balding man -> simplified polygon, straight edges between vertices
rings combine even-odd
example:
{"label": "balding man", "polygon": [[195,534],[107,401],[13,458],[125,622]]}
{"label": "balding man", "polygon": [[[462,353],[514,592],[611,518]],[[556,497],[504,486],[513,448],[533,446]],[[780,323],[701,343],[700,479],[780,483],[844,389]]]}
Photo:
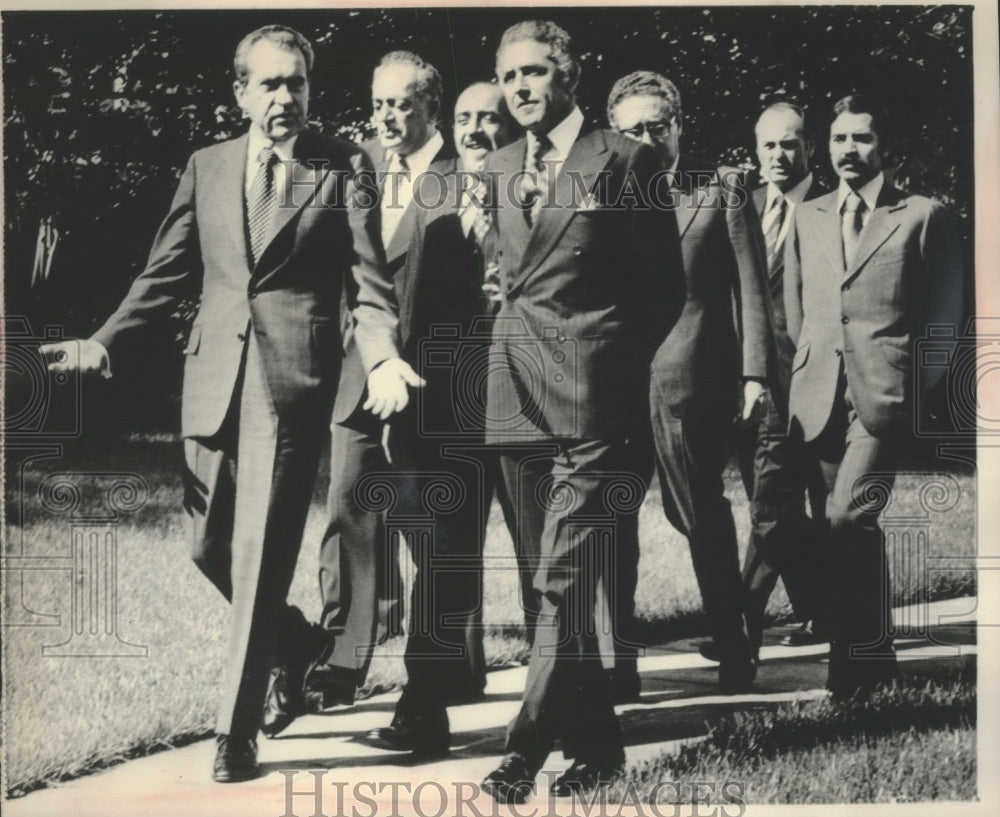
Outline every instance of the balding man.
{"label": "balding man", "polygon": [[[433,163],[414,192],[413,224],[404,264],[396,280],[400,301],[400,338],[402,354],[428,381],[408,412],[393,419],[387,448],[398,475],[400,513],[432,520],[428,537],[408,540],[415,567],[405,657],[407,680],[390,725],[369,731],[366,739],[374,746],[425,757],[446,752],[451,742],[446,706],[482,696],[485,676],[481,621],[482,546],[493,493],[498,480],[498,460],[484,447],[484,424],[459,420],[463,407],[457,404],[476,384],[455,382],[466,373],[474,380],[487,353],[491,322],[482,290],[493,253],[489,239],[490,220],[483,208],[483,183],[479,173],[488,154],[512,140],[516,128],[497,85],[477,82],[463,91],[456,101],[453,133],[459,157]],[[452,503],[424,501],[437,490],[454,496]],[[458,369],[439,364],[444,355],[463,364]]]}
{"label": "balding man", "polygon": [[[820,643],[827,638],[818,606],[817,548],[825,516],[824,491],[817,464],[808,457],[800,442],[788,437],[788,395],[794,346],[788,335],[783,299],[784,281],[784,242],[797,206],[824,193],[808,167],[814,145],[806,138],[804,111],[789,102],[777,102],[764,109],[755,126],[756,153],[766,184],[753,191],[753,203],[762,220],[767,262],[768,291],[773,320],[769,359],[769,387],[741,429],[737,448],[742,475],[751,505],[751,532],[743,569],[750,637],[756,648],[761,647],[765,607],[780,574],[792,607],[802,624],[783,639],[782,644],[792,646]],[[807,485],[811,508],[811,517],[804,512]]]}
{"label": "balding man", "polygon": [[[335,638],[333,649],[311,670],[307,684],[311,693],[325,704],[353,701],[355,688],[365,680],[374,645],[401,630],[400,577],[394,548],[388,539],[382,514],[372,512],[360,503],[355,487],[369,475],[392,473],[382,449],[383,419],[362,410],[365,399],[364,373],[347,311],[343,311],[344,355],[339,388],[333,413],[332,444],[334,455],[328,499],[329,521],[321,549],[319,578],[323,604],[321,623]],[[418,55],[408,51],[387,52],[372,74],[372,118],[377,137],[361,145],[375,164],[380,189],[381,235],[386,254],[387,274],[398,284],[417,213],[412,201],[413,187],[432,161],[454,155],[437,127],[441,106],[442,84],[438,71]]]}

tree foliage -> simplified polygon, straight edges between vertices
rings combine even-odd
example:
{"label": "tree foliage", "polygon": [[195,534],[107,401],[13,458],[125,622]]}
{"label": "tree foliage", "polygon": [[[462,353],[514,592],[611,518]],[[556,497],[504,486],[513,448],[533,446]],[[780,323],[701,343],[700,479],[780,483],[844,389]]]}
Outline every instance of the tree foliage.
{"label": "tree foliage", "polygon": [[[603,125],[607,93],[617,77],[640,68],[659,70],[676,81],[684,101],[683,149],[700,156],[751,167],[752,126],[763,103],[783,97],[806,105],[818,141],[813,163],[820,176],[831,181],[825,135],[832,100],[861,89],[884,96],[896,122],[897,180],[909,189],[939,198],[953,207],[970,248],[973,203],[971,6],[770,7],[507,8],[128,12],[7,12],[3,13],[5,226],[5,279],[8,311],[38,312],[76,334],[91,332],[115,305],[140,269],[188,155],[193,149],[237,135],[244,128],[232,94],[232,54],[241,36],[259,25],[280,22],[301,30],[315,45],[316,63],[312,78],[311,120],[320,129],[357,141],[368,133],[370,71],[382,53],[399,47],[416,51],[440,68],[444,81],[446,115],[458,92],[471,81],[492,77],[496,45],[503,28],[530,15],[557,21],[573,34],[583,65],[579,102],[590,120]],[[28,292],[38,224],[46,217],[61,231],[45,291]]]}

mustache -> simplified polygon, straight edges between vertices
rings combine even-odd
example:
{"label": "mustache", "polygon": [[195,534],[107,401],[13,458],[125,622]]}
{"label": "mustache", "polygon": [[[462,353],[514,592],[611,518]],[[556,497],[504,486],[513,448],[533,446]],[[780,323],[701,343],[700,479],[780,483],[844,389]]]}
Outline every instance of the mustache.
{"label": "mustache", "polygon": [[486,150],[491,150],[493,147],[490,141],[484,137],[471,136],[465,138],[462,143],[464,148],[476,148],[474,147],[482,148]]}

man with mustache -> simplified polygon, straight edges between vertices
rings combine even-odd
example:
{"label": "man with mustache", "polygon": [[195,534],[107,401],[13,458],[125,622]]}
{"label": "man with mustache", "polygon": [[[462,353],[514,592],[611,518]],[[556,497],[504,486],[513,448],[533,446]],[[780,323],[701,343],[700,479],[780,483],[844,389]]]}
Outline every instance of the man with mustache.
{"label": "man with mustache", "polygon": [[[724,491],[723,474],[728,459],[730,434],[742,394],[747,414],[762,393],[765,380],[769,318],[763,281],[763,260],[759,238],[759,222],[734,168],[722,168],[679,151],[682,128],[681,97],[676,87],[665,75],[639,70],[619,79],[611,89],[607,105],[608,122],[621,133],[652,146],[670,171],[687,285],[687,299],[680,319],[658,349],[652,363],[649,406],[663,508],[670,523],[688,539],[694,569],[718,655],[720,685],[727,691],[741,691],[753,683],[757,659],[747,631],[734,518]],[[634,595],[635,584],[619,589],[618,593]]]}
{"label": "man with mustache", "polygon": [[[392,419],[387,450],[399,472],[399,512],[414,518],[429,518],[432,526],[427,538],[408,540],[415,567],[405,658],[407,680],[390,725],[368,732],[368,742],[380,748],[409,752],[422,757],[446,752],[451,742],[446,706],[480,697],[486,682],[482,635],[482,546],[499,468],[495,454],[483,446],[484,423],[476,410],[489,346],[491,309],[482,294],[487,265],[492,261],[489,237],[489,216],[484,210],[485,187],[479,174],[488,153],[511,142],[516,128],[497,85],[483,82],[467,87],[456,100],[453,132],[458,158],[434,162],[414,193],[417,206],[406,259],[396,283],[400,298],[400,342],[403,355],[427,381],[410,410]],[[450,491],[455,499],[444,506],[426,501],[435,490]],[[500,491],[501,505],[509,516],[509,503]],[[455,363],[443,366],[438,362],[445,356]]]}
{"label": "man with mustache", "polygon": [[827,686],[837,699],[864,697],[898,673],[890,631],[891,593],[884,543],[878,521],[913,426],[916,388],[929,389],[942,374],[939,366],[914,365],[914,344],[934,324],[956,327],[962,315],[962,267],[958,238],[950,216],[940,202],[904,192],[889,183],[882,172],[891,126],[883,107],[870,97],[852,94],[834,104],[829,146],[832,164],[840,180],[836,191],[798,206],[786,240],[784,299],[789,336],[796,342],[789,402],[792,434],[799,435],[819,462],[828,493],[826,508],[830,531],[823,573],[828,588],[826,617],[831,644]]}
{"label": "man with mustache", "polygon": [[[632,563],[638,545],[636,517],[644,495],[649,369],[653,353],[679,316],[684,300],[683,265],[675,215],[649,201],[660,163],[653,149],[611,131],[588,129],[575,98],[580,72],[568,32],[549,21],[529,21],[512,26],[502,35],[495,70],[510,111],[528,135],[488,156],[485,167],[495,208],[501,303],[494,327],[488,372],[487,441],[500,446],[504,478],[518,514],[538,517],[534,580],[541,602],[522,706],[508,729],[505,759],[483,782],[483,788],[500,802],[524,802],[557,738],[573,765],[552,784],[552,794],[564,797],[612,777],[624,764],[623,740],[597,642],[594,620],[599,580],[615,588],[614,566]],[[533,461],[507,453],[513,443],[535,448]]]}
{"label": "man with mustache", "polygon": [[[394,545],[388,540],[383,515],[362,507],[356,488],[369,476],[392,471],[382,449],[383,422],[389,414],[374,416],[363,407],[366,400],[363,362],[352,331],[350,313],[343,308],[344,358],[333,416],[332,437],[333,463],[328,500],[328,523],[321,548],[319,576],[323,607],[321,625],[336,637],[331,651],[310,670],[307,680],[307,695],[324,705],[353,702],[356,687],[364,681],[375,644],[401,631],[401,582]],[[374,70],[372,86],[372,119],[377,136],[361,146],[374,162],[379,182],[382,242],[386,251],[387,274],[398,284],[416,215],[411,192],[432,161],[454,155],[436,125],[440,113],[442,85],[437,69],[410,51],[388,52]],[[306,702],[295,702],[300,710]]]}
{"label": "man with mustache", "polygon": [[212,775],[217,782],[238,782],[258,776],[256,734],[270,722],[261,718],[272,664],[278,667],[271,686],[300,688],[305,667],[323,646],[324,637],[286,602],[336,388],[341,346],[338,315],[342,292],[355,324],[354,335],[366,372],[370,404],[386,414],[406,406],[406,383],[419,378],[395,353],[396,304],[375,233],[378,212],[371,206],[371,164],[356,146],[320,135],[306,127],[313,49],[300,33],[282,26],[266,26],[246,36],[236,48],[234,93],[251,127],[245,136],[195,151],[188,163],[145,266],[118,309],[91,339],[42,347],[53,371],[69,370],[119,375],[149,327],[167,321],[184,299],[199,298],[199,307],[186,345],[182,413],[185,459],[185,508],[191,520],[193,560],[232,605],[231,624],[217,723],[217,750]]}
{"label": "man with mustache", "polygon": [[[804,111],[785,101],[773,103],[762,112],[755,126],[756,152],[765,184],[753,191],[753,203],[763,222],[773,332],[769,349],[769,386],[741,427],[737,446],[742,476],[751,505],[751,534],[744,562],[743,579],[750,636],[755,648],[761,647],[765,607],[780,574],[790,601],[802,624],[781,642],[787,646],[821,643],[827,638],[817,602],[818,581],[816,551],[825,517],[824,492],[817,465],[807,456],[799,441],[788,437],[787,402],[794,345],[788,335],[784,306],[784,243],[794,212],[801,203],[818,197],[824,192],[808,168],[813,145],[806,137]],[[805,512],[806,485],[811,506],[811,519]]]}

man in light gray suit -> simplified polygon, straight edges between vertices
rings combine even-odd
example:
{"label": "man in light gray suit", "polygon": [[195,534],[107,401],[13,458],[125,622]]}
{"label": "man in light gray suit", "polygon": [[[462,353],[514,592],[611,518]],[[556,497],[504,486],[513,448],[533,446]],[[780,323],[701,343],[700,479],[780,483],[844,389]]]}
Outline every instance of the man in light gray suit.
{"label": "man in light gray suit", "polygon": [[852,95],[834,104],[829,144],[831,160],[840,182],[837,190],[798,207],[786,242],[784,298],[790,337],[796,342],[790,393],[791,434],[800,435],[820,464],[828,494],[826,508],[831,530],[823,574],[828,583],[827,616],[831,641],[828,686],[836,698],[865,696],[898,673],[890,631],[891,593],[885,549],[877,517],[888,499],[899,461],[913,426],[916,389],[932,387],[941,374],[939,367],[915,368],[914,344],[933,325],[957,326],[962,314],[962,264],[957,234],[949,214],[939,202],[902,191],[886,181],[882,168],[888,137],[889,119],[880,104],[866,96]]}

